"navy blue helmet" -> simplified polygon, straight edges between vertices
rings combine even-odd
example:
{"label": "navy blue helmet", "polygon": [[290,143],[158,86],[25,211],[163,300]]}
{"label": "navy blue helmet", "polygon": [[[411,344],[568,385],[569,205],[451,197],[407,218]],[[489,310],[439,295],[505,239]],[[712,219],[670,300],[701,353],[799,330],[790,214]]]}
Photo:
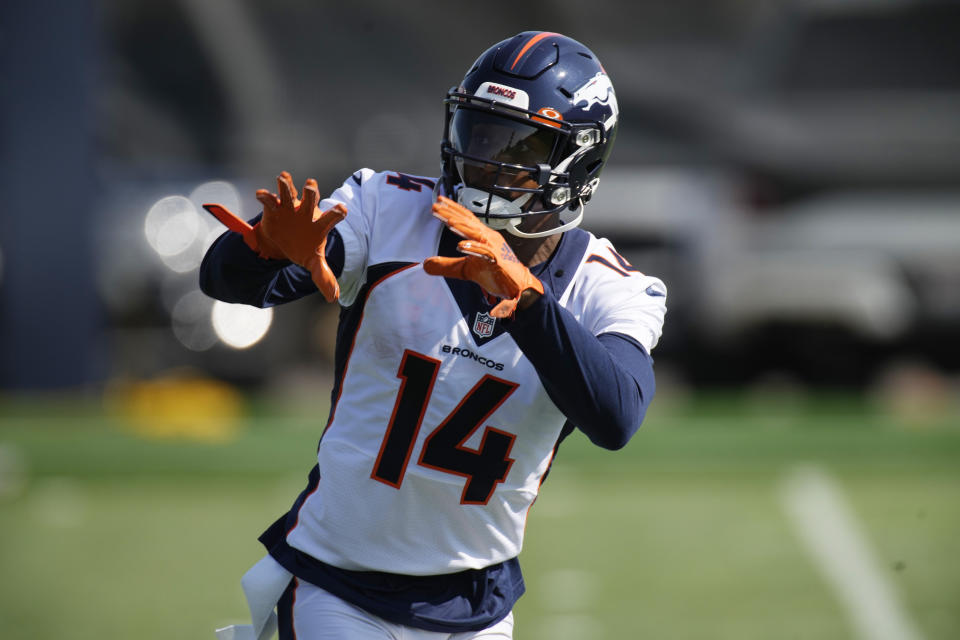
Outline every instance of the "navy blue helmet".
{"label": "navy blue helmet", "polygon": [[[598,187],[599,175],[610,154],[618,123],[618,107],[612,83],[596,56],[581,43],[557,33],[528,31],[496,44],[481,55],[466,74],[460,85],[450,90],[445,100],[446,119],[442,144],[443,183],[448,193],[455,193],[457,201],[478,215],[490,226],[523,237],[541,237],[573,228],[582,220],[583,205]],[[524,223],[524,218],[559,213],[559,219],[546,229],[540,224],[531,232]]]}

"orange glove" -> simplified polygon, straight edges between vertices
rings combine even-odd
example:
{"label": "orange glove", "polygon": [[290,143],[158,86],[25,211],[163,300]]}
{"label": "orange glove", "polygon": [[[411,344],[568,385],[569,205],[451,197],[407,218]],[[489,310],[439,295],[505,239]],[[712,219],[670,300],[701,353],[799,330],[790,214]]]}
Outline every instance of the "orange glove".
{"label": "orange glove", "polygon": [[223,206],[215,203],[204,203],[203,208],[213,215],[230,230],[241,234],[245,243],[262,258],[269,259],[286,259],[285,255],[264,235],[261,222],[252,226],[244,220]]}
{"label": "orange glove", "polygon": [[319,195],[317,183],[313,178],[306,180],[303,190],[303,201],[299,199],[290,174],[284,170],[277,179],[279,197],[264,189],[256,191],[256,198],[264,207],[262,222],[264,235],[292,261],[308,269],[315,284],[329,303],[339,298],[339,285],[325,258],[326,239],[330,230],[347,215],[347,210],[341,203],[324,212],[318,210]]}
{"label": "orange glove", "polygon": [[256,191],[256,197],[264,207],[263,216],[260,222],[252,227],[220,205],[204,203],[205,208],[229,228],[242,234],[246,244],[263,258],[288,259],[308,269],[315,284],[329,303],[339,298],[339,285],[325,258],[326,241],[329,231],[347,215],[347,209],[339,203],[324,213],[318,210],[319,195],[316,181],[310,178],[305,182],[302,202],[298,196],[289,173],[283,171],[277,179],[279,196],[263,189]]}
{"label": "orange glove", "polygon": [[497,318],[510,317],[515,311],[521,295],[526,289],[533,289],[540,294],[544,293],[543,285],[517,258],[501,234],[485,225],[470,210],[441,195],[432,208],[434,215],[443,221],[454,233],[466,239],[459,242],[458,250],[467,256],[457,258],[436,256],[423,261],[424,271],[429,274],[474,281],[488,293],[503,299],[491,310],[490,315]]}

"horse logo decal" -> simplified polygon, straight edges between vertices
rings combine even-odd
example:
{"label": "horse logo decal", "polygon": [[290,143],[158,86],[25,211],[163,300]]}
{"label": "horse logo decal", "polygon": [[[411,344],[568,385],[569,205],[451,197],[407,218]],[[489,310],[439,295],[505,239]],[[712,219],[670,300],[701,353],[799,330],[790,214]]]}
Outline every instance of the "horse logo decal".
{"label": "horse logo decal", "polygon": [[572,100],[575,107],[583,103],[582,110],[588,111],[596,104],[608,105],[613,113],[604,124],[605,128],[609,130],[616,123],[618,115],[618,106],[612,84],[608,76],[602,71],[596,73],[588,82],[575,91]]}

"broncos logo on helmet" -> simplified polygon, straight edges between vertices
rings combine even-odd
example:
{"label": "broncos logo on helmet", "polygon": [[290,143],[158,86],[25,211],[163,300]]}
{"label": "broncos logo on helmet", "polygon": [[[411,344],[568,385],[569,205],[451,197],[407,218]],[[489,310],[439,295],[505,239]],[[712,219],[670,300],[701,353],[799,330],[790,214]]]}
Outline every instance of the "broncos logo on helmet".
{"label": "broncos logo on helmet", "polygon": [[618,106],[612,83],[606,73],[600,70],[590,81],[575,92],[572,99],[574,106],[578,106],[583,103],[582,111],[589,111],[595,104],[608,105],[612,112],[610,116],[604,123],[605,128],[609,129],[616,124],[618,113]]}

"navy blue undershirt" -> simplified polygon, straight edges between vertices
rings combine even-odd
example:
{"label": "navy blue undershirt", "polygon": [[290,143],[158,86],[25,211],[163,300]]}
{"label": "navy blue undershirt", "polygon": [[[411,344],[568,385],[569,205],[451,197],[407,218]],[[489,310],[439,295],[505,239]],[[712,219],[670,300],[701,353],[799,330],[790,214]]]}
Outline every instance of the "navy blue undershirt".
{"label": "navy blue undershirt", "polygon": [[[573,274],[586,246],[586,232],[576,229],[565,234],[550,260],[531,269],[544,285],[545,294],[503,326],[535,368],[549,396],[567,418],[560,440],[579,427],[595,445],[614,450],[625,445],[640,426],[655,389],[651,357],[634,338],[613,332],[594,337],[557,301]],[[351,572],[327,565],[287,545],[285,531],[300,502],[299,497],[293,508],[264,532],[260,539],[272,556],[298,577],[319,586],[360,607],[393,622],[435,631],[454,632],[487,628],[507,615],[525,589],[517,558],[483,569],[438,576],[401,576],[378,572]],[[210,247],[200,267],[200,285],[205,294],[223,301],[265,307],[288,303],[317,291],[307,270],[288,261],[262,259],[249,249],[239,234],[227,231]],[[344,247],[338,232],[333,230],[327,240],[327,261],[338,277],[344,265]],[[313,468],[305,495],[319,480],[319,468]]]}

